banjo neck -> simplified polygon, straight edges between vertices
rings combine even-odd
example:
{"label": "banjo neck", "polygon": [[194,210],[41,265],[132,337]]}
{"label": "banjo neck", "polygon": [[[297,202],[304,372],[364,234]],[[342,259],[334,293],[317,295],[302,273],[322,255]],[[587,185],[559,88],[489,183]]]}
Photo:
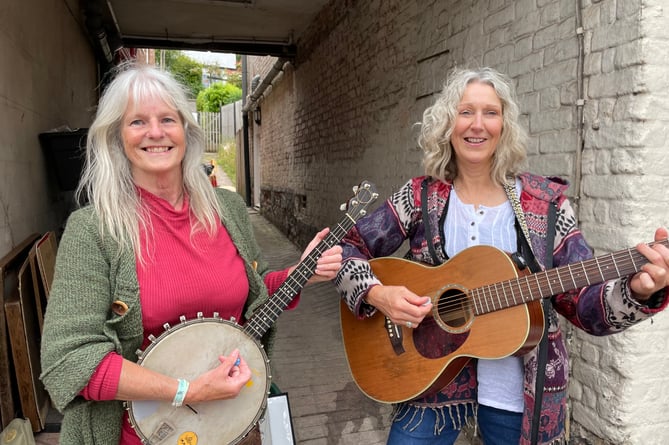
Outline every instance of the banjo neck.
{"label": "banjo neck", "polygon": [[260,340],[273,325],[284,310],[300,291],[315,272],[318,259],[326,250],[336,245],[349,231],[360,217],[367,214],[368,207],[378,196],[375,186],[368,181],[364,181],[358,186],[354,187],[355,196],[349,200],[347,204],[342,204],[342,210],[347,210],[344,217],[312,251],[307,254],[268,300],[259,307],[243,327],[244,332],[250,336]]}

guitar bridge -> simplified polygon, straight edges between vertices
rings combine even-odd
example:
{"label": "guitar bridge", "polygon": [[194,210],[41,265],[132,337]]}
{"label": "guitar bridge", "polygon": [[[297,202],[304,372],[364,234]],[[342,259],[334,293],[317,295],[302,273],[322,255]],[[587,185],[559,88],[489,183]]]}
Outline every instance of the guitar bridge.
{"label": "guitar bridge", "polygon": [[394,323],[387,317],[385,317],[386,330],[388,334],[389,340],[397,356],[405,352],[403,345],[403,332],[401,327]]}

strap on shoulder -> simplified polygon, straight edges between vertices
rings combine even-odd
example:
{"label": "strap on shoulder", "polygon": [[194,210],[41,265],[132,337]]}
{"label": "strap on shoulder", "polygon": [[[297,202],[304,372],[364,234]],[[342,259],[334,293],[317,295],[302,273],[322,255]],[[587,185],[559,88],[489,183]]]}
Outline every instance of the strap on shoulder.
{"label": "strap on shoulder", "polygon": [[429,251],[436,265],[441,264],[441,261],[437,255],[433,242],[432,231],[430,225],[430,220],[428,212],[428,207],[427,203],[428,199],[428,194],[427,194],[429,182],[432,178],[428,176],[429,177],[424,178],[421,184],[421,206],[425,237]]}

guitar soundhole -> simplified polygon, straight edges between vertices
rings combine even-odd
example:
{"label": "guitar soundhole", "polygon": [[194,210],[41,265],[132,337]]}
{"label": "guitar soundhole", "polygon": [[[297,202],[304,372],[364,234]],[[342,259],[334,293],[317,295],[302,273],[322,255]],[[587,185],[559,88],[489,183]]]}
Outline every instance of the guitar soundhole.
{"label": "guitar soundhole", "polygon": [[463,289],[454,287],[446,290],[439,298],[436,307],[437,322],[446,330],[453,333],[460,333],[469,328],[472,320],[472,312],[471,303],[466,293]]}
{"label": "guitar soundhole", "polygon": [[469,299],[465,290],[456,286],[451,286],[446,288],[438,299],[433,311],[434,316],[425,318],[413,332],[413,340],[418,353],[427,358],[441,358],[458,350],[469,336],[469,330],[472,320],[472,312]]}

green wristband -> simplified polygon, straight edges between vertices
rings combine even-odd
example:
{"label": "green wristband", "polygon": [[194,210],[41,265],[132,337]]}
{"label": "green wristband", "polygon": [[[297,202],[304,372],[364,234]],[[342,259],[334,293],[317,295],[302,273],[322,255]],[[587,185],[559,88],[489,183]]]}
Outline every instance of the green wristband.
{"label": "green wristband", "polygon": [[184,379],[178,379],[178,386],[177,391],[173,400],[172,405],[176,407],[180,407],[182,405],[187,393],[189,386],[189,382]]}

